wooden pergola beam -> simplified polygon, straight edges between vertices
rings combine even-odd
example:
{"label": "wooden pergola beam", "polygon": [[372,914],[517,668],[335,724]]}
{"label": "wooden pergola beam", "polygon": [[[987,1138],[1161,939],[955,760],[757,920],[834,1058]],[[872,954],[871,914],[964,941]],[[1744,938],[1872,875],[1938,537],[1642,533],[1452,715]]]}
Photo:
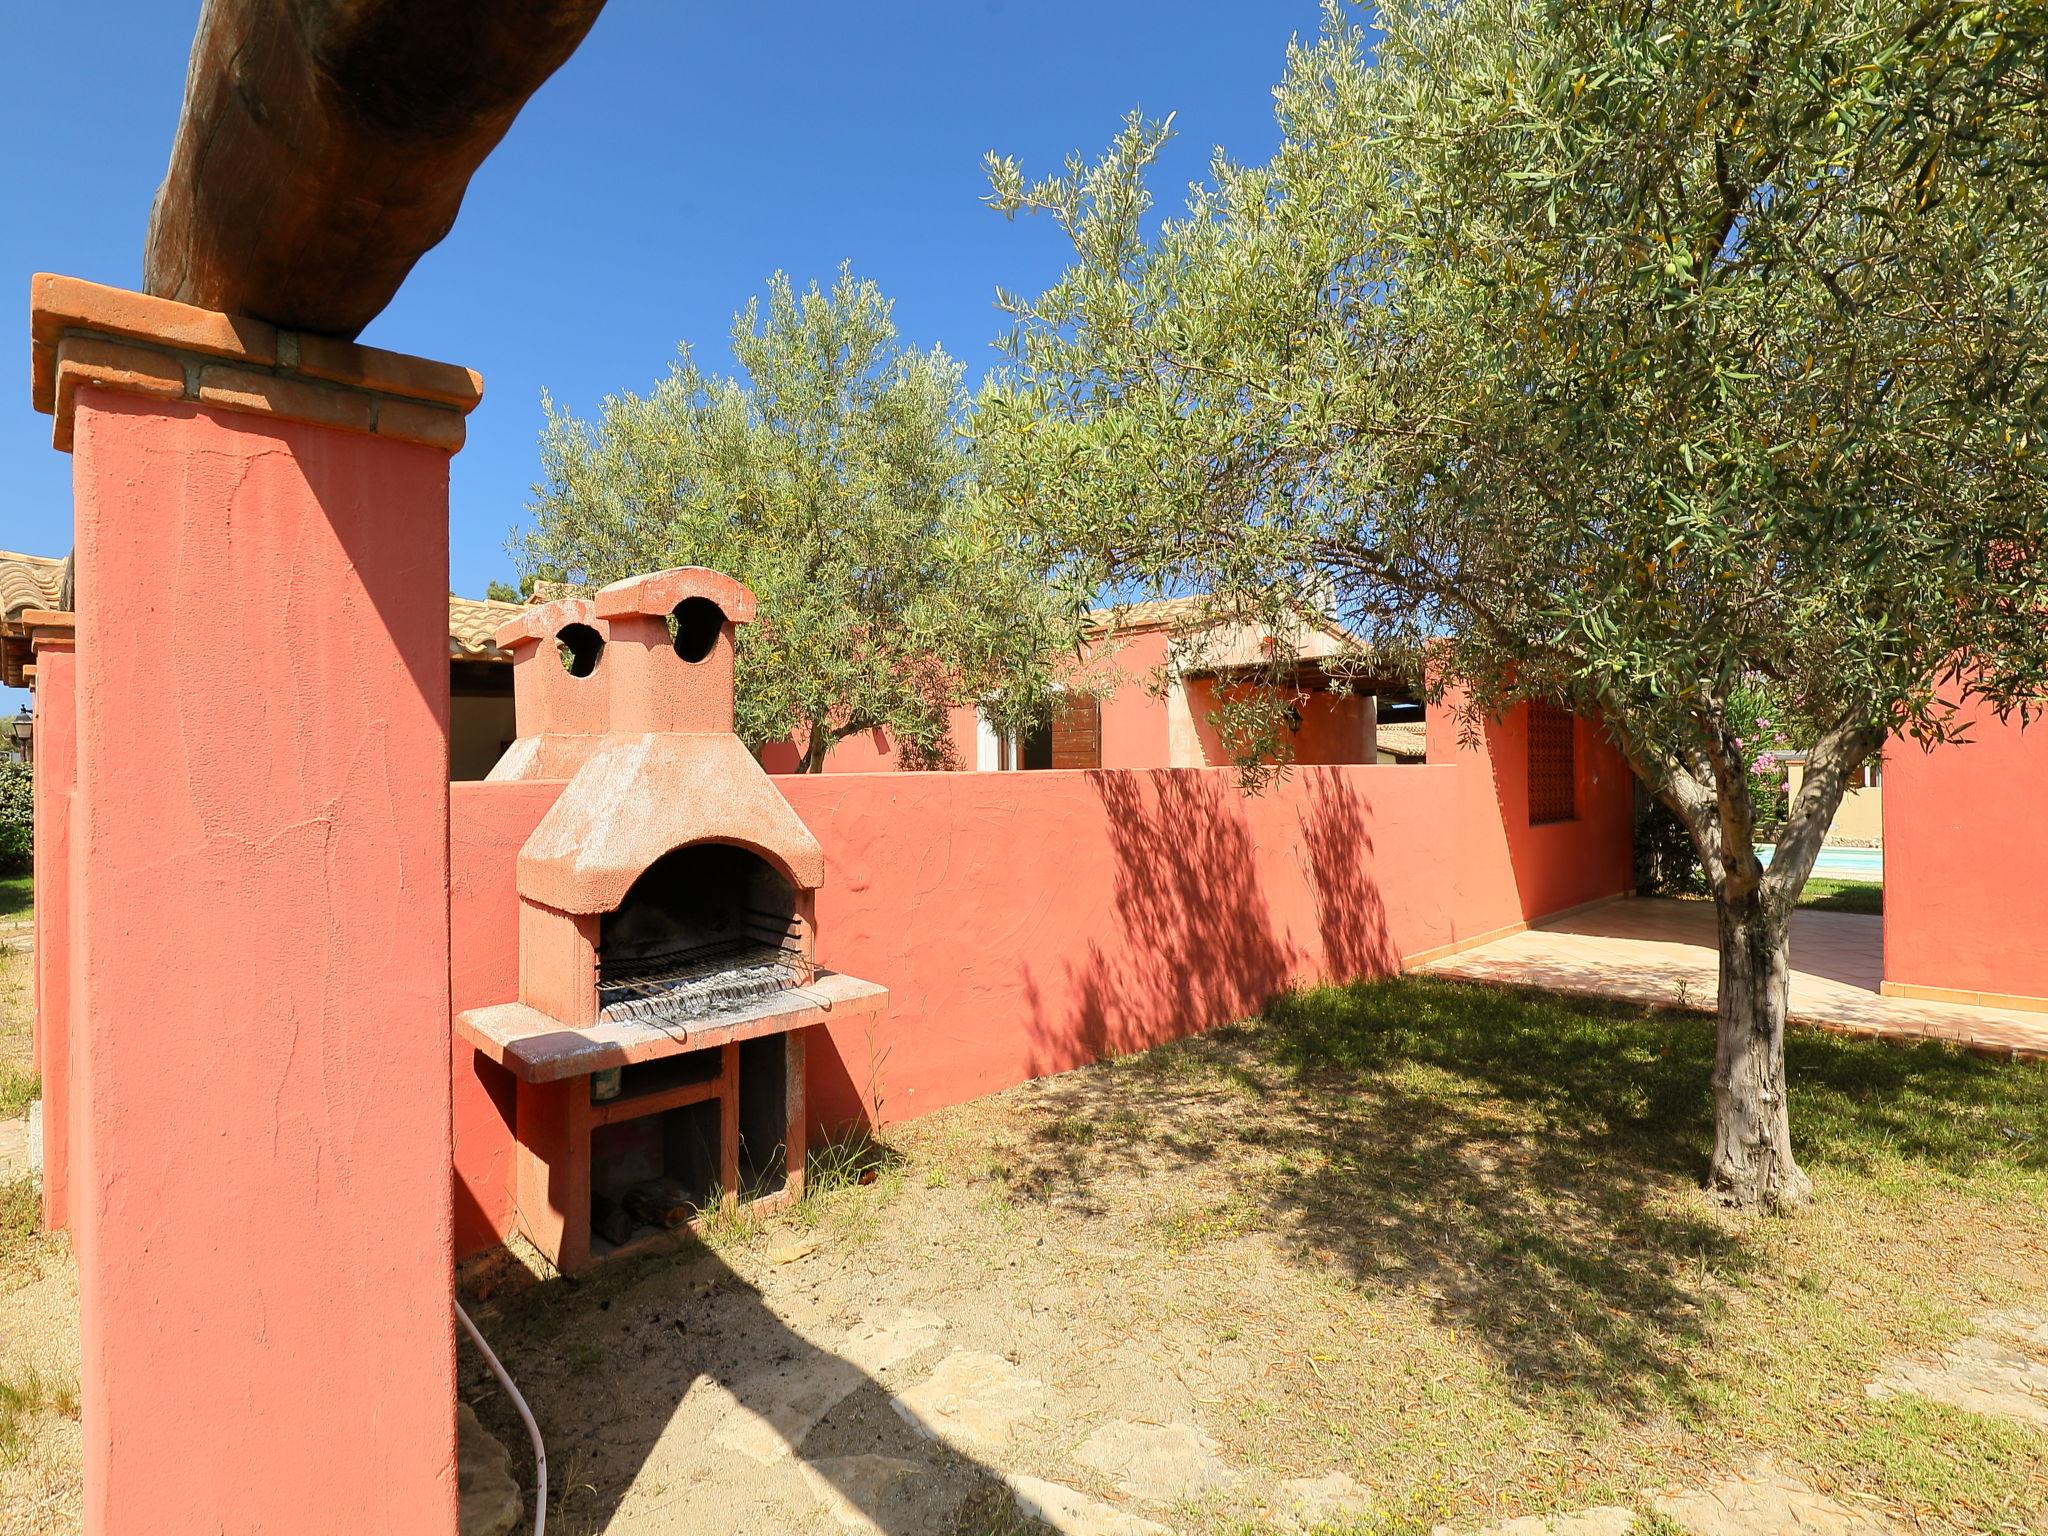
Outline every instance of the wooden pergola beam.
{"label": "wooden pergola beam", "polygon": [[523,104],[586,36],[605,0],[206,0],[196,35],[170,167],[154,202],[146,245],[144,285],[153,294],[302,331],[352,338],[386,305],[418,259],[450,231],[474,169],[505,134]]}

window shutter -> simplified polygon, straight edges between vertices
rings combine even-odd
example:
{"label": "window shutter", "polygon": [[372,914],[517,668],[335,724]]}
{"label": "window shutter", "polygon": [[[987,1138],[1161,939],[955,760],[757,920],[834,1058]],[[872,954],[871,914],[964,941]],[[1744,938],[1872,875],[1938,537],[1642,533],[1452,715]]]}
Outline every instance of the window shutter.
{"label": "window shutter", "polygon": [[1051,766],[1055,769],[1095,769],[1101,767],[1100,702],[1094,695],[1072,692],[1064,695],[1053,712]]}

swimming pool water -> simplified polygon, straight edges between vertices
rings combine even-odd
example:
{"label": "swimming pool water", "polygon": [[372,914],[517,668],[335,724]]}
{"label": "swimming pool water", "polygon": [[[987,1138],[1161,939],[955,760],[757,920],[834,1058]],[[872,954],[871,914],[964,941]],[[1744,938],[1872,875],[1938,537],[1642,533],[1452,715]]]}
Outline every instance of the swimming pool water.
{"label": "swimming pool water", "polygon": [[[1883,881],[1883,854],[1881,848],[1846,848],[1824,847],[1818,856],[1812,871],[1813,876],[1830,879],[1875,882]],[[1759,858],[1768,864],[1774,853],[1773,845],[1759,844],[1755,847]]]}

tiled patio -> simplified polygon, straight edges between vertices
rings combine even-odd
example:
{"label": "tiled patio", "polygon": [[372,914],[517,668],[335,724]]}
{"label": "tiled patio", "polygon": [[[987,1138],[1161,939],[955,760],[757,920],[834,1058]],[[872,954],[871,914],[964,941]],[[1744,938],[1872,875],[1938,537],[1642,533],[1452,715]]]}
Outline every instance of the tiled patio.
{"label": "tiled patio", "polygon": [[[1713,1009],[1718,994],[1714,909],[1705,902],[1623,898],[1431,963],[1424,968],[1437,974],[1643,1002]],[[1795,1019],[1828,1028],[1879,1035],[1938,1038],[1999,1054],[2048,1057],[2048,1014],[1889,998],[1878,993],[1882,972],[1882,918],[1871,916],[1801,911],[1793,917],[1791,1010]]]}

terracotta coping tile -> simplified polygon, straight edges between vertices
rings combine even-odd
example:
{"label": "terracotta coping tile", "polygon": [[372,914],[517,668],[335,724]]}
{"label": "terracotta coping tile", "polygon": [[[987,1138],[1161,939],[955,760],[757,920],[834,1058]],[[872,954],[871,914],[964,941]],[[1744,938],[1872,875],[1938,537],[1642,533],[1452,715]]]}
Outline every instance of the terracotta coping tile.
{"label": "terracotta coping tile", "polygon": [[598,617],[595,605],[586,598],[564,598],[533,606],[497,627],[491,636],[497,646],[508,650],[522,644],[553,638],[563,626],[573,623],[591,624]]}
{"label": "terracotta coping tile", "polygon": [[596,613],[605,618],[633,615],[666,615],[688,597],[705,597],[717,604],[731,624],[752,623],[756,614],[756,596],[749,588],[727,574],[701,567],[681,567],[629,577],[601,588],[595,596]]}
{"label": "terracotta coping tile", "polygon": [[452,453],[463,445],[463,416],[482,399],[482,377],[471,369],[332,338],[285,331],[259,320],[227,315],[167,299],[48,273],[32,278],[32,400],[36,409],[57,417],[53,437],[59,449],[70,449],[71,398],[80,384],[219,405],[423,444]]}

